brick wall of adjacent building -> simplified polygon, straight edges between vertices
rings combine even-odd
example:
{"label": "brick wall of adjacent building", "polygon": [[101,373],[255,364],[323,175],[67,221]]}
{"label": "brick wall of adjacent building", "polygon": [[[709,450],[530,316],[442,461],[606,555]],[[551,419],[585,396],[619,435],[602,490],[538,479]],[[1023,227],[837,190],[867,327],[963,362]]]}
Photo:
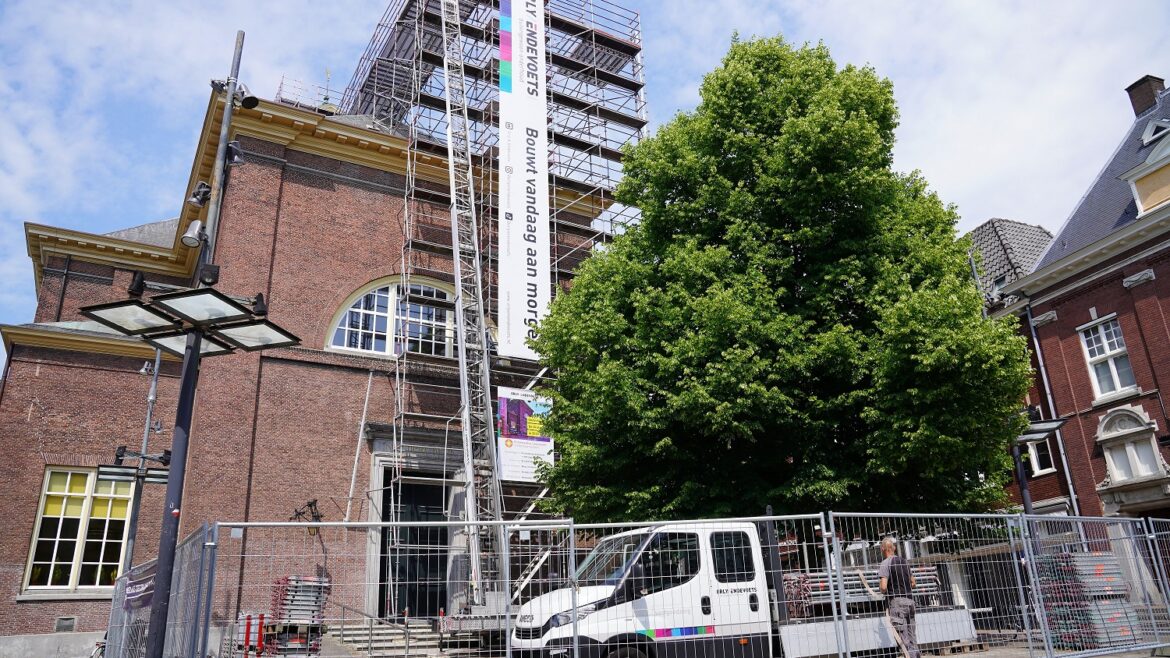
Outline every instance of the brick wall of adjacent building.
{"label": "brick wall of adjacent building", "polygon": [[[1094,269],[1064,281],[1049,290],[1028,291],[1035,300],[1068,287],[1073,288],[1033,307],[1034,317],[1055,309],[1057,320],[1038,327],[1037,334],[1044,354],[1057,416],[1070,418],[1062,430],[1072,479],[1078,494],[1082,515],[1100,515],[1104,509],[1095,487],[1106,478],[1106,463],[1097,442],[1098,422],[1109,410],[1126,405],[1139,405],[1158,426],[1156,434],[1161,441],[1163,458],[1170,454],[1165,444],[1168,433],[1168,419],[1161,391],[1170,368],[1170,329],[1166,320],[1170,302],[1170,250],[1159,251],[1132,263],[1117,267],[1154,243],[1137,246]],[[1099,319],[1115,312],[1125,340],[1130,361],[1140,393],[1094,406],[1094,391],[1081,337],[1077,328],[1093,321],[1090,310],[1094,308]],[[1034,499],[1067,495],[1057,474],[1031,480],[1030,487]],[[1127,289],[1122,282],[1126,277],[1148,269],[1154,270],[1155,279]],[[1061,470],[1057,446],[1053,440],[1054,458]],[[1113,266],[1117,271],[1103,273]]]}
{"label": "brick wall of adjacent building", "polygon": [[[222,267],[218,290],[243,298],[262,291],[269,302],[271,319],[302,338],[302,347],[206,359],[201,368],[182,513],[182,536],[203,522],[224,519],[287,520],[296,508],[315,498],[327,521],[344,517],[356,447],[359,457],[353,518],[365,521],[371,455],[359,433],[370,370],[375,371],[367,413],[369,420],[392,421],[394,364],[390,360],[324,351],[336,313],[353,292],[380,278],[399,274],[402,257],[402,176],[290,150],[260,140],[241,138],[245,150],[266,155],[230,170],[214,261]],[[16,520],[0,543],[0,634],[51,632],[56,615],[78,615],[78,630],[100,630],[108,620],[109,600],[19,603],[45,464],[78,458],[90,466],[111,458],[115,446],[140,440],[149,378],[138,373],[142,360],[17,347],[0,404],[0,444],[21,447],[18,458],[0,464]],[[131,271],[73,261],[63,296],[64,259],[46,270],[40,286],[36,321],[80,320],[79,306],[124,298]],[[163,488],[147,489],[138,555],[145,558],[156,552]],[[168,362],[156,412],[168,429],[173,424],[179,363]],[[419,254],[430,270],[451,272],[450,256]],[[154,447],[169,448],[169,434]]]}
{"label": "brick wall of adjacent building", "polygon": [[[140,374],[141,359],[84,354],[16,345],[13,350],[0,404],[0,430],[5,459],[0,460],[0,481],[5,482],[7,528],[0,538],[0,634],[53,632],[56,617],[78,616],[78,630],[97,630],[103,628],[109,617],[109,600],[86,600],[67,596],[42,600],[22,591],[46,466],[94,467],[100,463],[112,463],[117,445],[140,447],[150,377]],[[145,490],[139,536],[140,557],[153,555],[157,548],[162,496],[161,486]],[[165,364],[159,383],[156,417],[170,428],[177,391],[177,364]],[[152,437],[151,451],[159,451],[169,446],[169,434]]]}

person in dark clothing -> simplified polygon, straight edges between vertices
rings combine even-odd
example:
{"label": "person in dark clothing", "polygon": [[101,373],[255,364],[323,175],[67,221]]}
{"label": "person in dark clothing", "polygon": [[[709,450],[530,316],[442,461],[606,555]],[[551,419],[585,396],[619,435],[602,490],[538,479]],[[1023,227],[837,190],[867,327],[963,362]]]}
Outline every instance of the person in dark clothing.
{"label": "person in dark clothing", "polygon": [[897,555],[897,543],[893,537],[885,537],[880,544],[884,559],[879,566],[880,589],[886,596],[888,604],[887,613],[907,658],[920,658],[916,640],[915,603],[912,597],[915,581],[908,563],[905,559]]}

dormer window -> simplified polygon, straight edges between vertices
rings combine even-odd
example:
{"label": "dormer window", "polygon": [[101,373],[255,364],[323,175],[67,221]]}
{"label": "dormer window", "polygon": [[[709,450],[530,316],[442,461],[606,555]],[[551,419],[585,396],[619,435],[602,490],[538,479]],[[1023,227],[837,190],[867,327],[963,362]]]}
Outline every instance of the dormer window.
{"label": "dormer window", "polygon": [[1156,141],[1170,132],[1170,118],[1162,118],[1152,120],[1148,123],[1142,136],[1143,146],[1147,146]]}

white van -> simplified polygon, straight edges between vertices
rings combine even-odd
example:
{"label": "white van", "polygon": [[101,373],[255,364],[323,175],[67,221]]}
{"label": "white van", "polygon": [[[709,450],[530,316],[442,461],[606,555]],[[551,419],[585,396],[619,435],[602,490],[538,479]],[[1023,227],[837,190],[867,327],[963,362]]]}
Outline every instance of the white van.
{"label": "white van", "polygon": [[[525,602],[516,614],[510,639],[515,658],[568,658],[573,652],[574,616],[577,623],[577,640],[581,658],[744,658],[829,656],[837,654],[839,628],[831,616],[789,618],[775,584],[784,580],[777,564],[766,564],[757,526],[749,522],[667,524],[615,534],[601,540],[579,566],[575,616],[572,587],[563,587]],[[919,646],[938,646],[975,640],[977,636],[970,611],[962,605],[941,605],[936,602],[918,611]],[[895,648],[896,640],[883,612],[850,615],[845,639],[851,652]],[[937,593],[938,579],[935,566],[915,566],[917,596],[933,585]],[[832,572],[805,573],[817,577],[818,587],[829,587]],[[857,580],[861,573],[854,568],[849,577]],[[877,579],[875,567],[867,578]]]}
{"label": "white van", "polygon": [[[615,534],[600,541],[579,567],[576,618],[581,657],[658,658],[718,656],[730,658],[770,656],[771,619],[758,530],[750,522],[719,524],[672,524]],[[511,641],[513,650],[522,656],[530,652],[551,658],[572,653],[573,635],[572,590],[566,586],[523,604],[516,617]]]}

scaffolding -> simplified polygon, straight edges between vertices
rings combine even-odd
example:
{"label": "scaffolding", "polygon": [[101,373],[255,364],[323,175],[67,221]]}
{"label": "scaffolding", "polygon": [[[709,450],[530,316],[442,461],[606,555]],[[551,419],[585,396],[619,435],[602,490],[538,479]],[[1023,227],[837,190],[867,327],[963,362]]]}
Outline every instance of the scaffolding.
{"label": "scaffolding", "polygon": [[[340,116],[351,116],[408,142],[401,218],[402,233],[394,375],[394,417],[390,423],[370,423],[369,435],[389,439],[393,456],[386,478],[372,493],[380,494],[383,521],[398,521],[403,513],[403,482],[417,481],[422,470],[453,490],[442,511],[446,518],[475,520],[512,519],[535,514],[533,499],[542,493],[534,484],[500,482],[496,472],[491,386],[529,387],[539,376],[537,363],[494,355],[492,336],[498,319],[497,272],[498,234],[499,0],[391,0],[338,106]],[[647,121],[638,13],[606,0],[546,0],[545,9],[548,127],[551,286],[568,288],[575,270],[589,254],[637,218],[636,210],[617,203],[612,192],[622,177],[621,147],[642,137]],[[491,537],[463,538],[470,575],[465,592],[449,592],[448,615],[489,611],[501,606],[509,593],[489,591],[500,561]],[[455,316],[456,337],[447,336],[444,350],[419,350],[410,320],[425,313]],[[390,537],[386,547],[389,562],[394,551],[413,549]],[[458,491],[475,490],[464,504]],[[451,286],[452,295],[435,282]],[[481,578],[487,591],[477,591]]]}

